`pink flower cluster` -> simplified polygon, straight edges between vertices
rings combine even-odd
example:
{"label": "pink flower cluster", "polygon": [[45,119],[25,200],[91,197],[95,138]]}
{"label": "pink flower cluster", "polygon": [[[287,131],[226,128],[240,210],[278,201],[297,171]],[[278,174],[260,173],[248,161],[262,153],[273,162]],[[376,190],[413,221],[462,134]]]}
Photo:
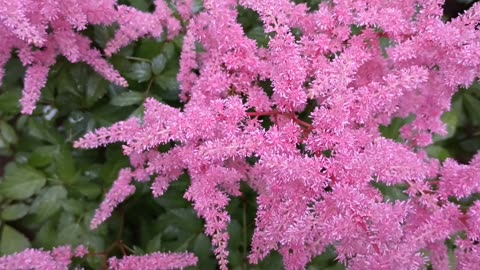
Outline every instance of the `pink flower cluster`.
{"label": "pink flower cluster", "polygon": [[[74,250],[69,246],[55,247],[52,251],[47,251],[32,249],[27,249],[19,253],[0,257],[0,270],[68,270],[73,258],[76,257],[80,258],[89,254],[87,248],[80,246]],[[187,253],[160,253],[155,253],[149,254],[142,256],[125,256],[120,259],[113,257],[109,259],[108,265],[110,270],[168,270],[188,267],[196,265],[197,259],[193,254]]]}
{"label": "pink flower cluster", "polygon": [[[205,0],[205,11],[192,18],[187,27],[181,59],[180,81],[185,105],[180,111],[152,99],[147,101],[143,120],[131,119],[88,134],[76,143],[75,147],[92,148],[119,141],[124,143],[124,153],[132,159],[133,179],[144,182],[153,176],[152,191],[158,197],[186,169],[191,177],[191,185],[184,197],[193,202],[197,214],[206,220],[206,233],[211,236],[221,269],[228,269],[227,228],[230,218],[226,210],[230,197],[240,195],[240,182],[246,182],[258,192],[258,211],[249,262],[257,263],[275,249],[282,254],[287,269],[303,269],[310,260],[332,245],[336,248],[339,260],[351,269],[421,269],[429,262],[437,269],[450,269],[445,240],[467,231],[467,238],[458,238],[457,266],[464,270],[479,260],[474,240],[478,239],[478,204],[465,212],[447,199],[451,196],[462,198],[479,191],[478,155],[470,165],[460,165],[451,159],[442,164],[428,157],[422,147],[432,144],[432,134],[446,135],[446,128],[439,116],[450,109],[450,99],[460,85],[469,86],[480,73],[480,33],[475,27],[480,18],[480,4],[447,24],[442,19],[441,1],[433,0],[399,2],[342,0],[322,2],[317,11],[287,0],[225,0],[221,1]],[[236,21],[238,4],[259,14],[269,38],[268,47],[264,49],[247,37],[241,25]],[[396,118],[414,114],[416,119],[402,128],[403,143],[382,138],[378,128]],[[407,185],[408,200],[400,202],[387,201],[371,182]],[[127,183],[117,188],[116,183],[107,196],[107,202],[123,201]],[[93,228],[111,212],[111,207],[106,211],[99,210],[92,223]],[[165,154],[155,148],[175,140],[177,146]],[[298,115],[310,106],[309,122],[301,121]],[[261,85],[270,82],[273,92],[270,96]],[[385,49],[379,44],[384,38],[391,44]],[[194,48],[199,42],[206,51],[200,53]],[[359,33],[352,33],[352,24],[360,28]],[[300,30],[300,36],[293,36],[292,29]],[[262,125],[267,117],[273,126]],[[123,194],[112,199],[111,194]]]}
{"label": "pink flower cluster", "polygon": [[52,249],[52,251],[47,251],[31,249],[27,249],[19,253],[0,257],[0,270],[28,270],[32,269],[47,270],[68,270],[73,257],[84,257],[89,252],[86,248],[82,246],[77,247],[74,251],[70,246],[63,246]]}
{"label": "pink flower cluster", "polygon": [[[153,99],[146,100],[144,119],[130,119],[88,134],[74,144],[81,148],[94,148],[116,142],[124,142],[124,154],[130,157],[132,169],[124,169],[90,224],[95,228],[109,216],[114,208],[133,192],[132,180],[143,182],[150,180],[154,196],[160,196],[186,169],[192,181],[185,195],[206,223],[205,233],[212,237],[215,254],[222,270],[228,267],[228,226],[230,217],[226,209],[231,197],[240,195],[240,183],[245,182],[258,193],[258,210],[250,257],[250,263],[257,263],[275,249],[282,255],[286,269],[304,269],[308,262],[331,246],[335,247],[339,260],[351,269],[423,269],[429,262],[437,269],[450,269],[445,239],[456,239],[456,268],[473,269],[480,260],[478,247],[480,212],[479,203],[466,210],[449,201],[448,197],[465,198],[479,191],[479,154],[466,166],[449,159],[442,164],[426,155],[422,147],[432,144],[432,134],[446,135],[446,127],[439,117],[450,108],[451,97],[460,86],[469,86],[480,73],[480,33],[477,29],[480,18],[480,4],[476,4],[464,14],[450,22],[442,21],[442,0],[381,1],[377,0],[342,0],[322,1],[316,10],[285,0],[204,0],[204,11],[190,18],[186,27],[178,77],[185,103],[182,109],[172,108]],[[130,41],[146,34],[158,34],[152,24],[157,21],[170,27],[175,34],[179,26],[169,19],[168,12],[156,1],[162,13],[139,17],[137,11],[124,7],[118,8],[121,23],[135,22],[133,26],[120,27],[119,36],[110,42],[106,51],[109,55]],[[44,37],[27,11],[12,23],[3,15],[28,9],[24,4],[10,5],[0,5],[0,17],[4,25],[0,30],[9,33],[9,44],[49,45],[48,40],[56,35]],[[52,41],[55,45],[37,53],[20,52],[21,60],[32,59],[25,85],[31,80],[24,112],[30,112],[38,89],[44,84],[51,57],[58,49],[72,61],[77,53],[61,43]],[[267,49],[247,37],[237,19],[239,5],[259,13],[269,40]],[[85,40],[72,31],[88,22],[101,24],[108,15],[85,12],[71,18],[55,11],[66,33]],[[396,142],[382,137],[378,126],[388,124],[395,117],[407,117],[414,114],[416,119],[401,129],[403,142]],[[394,202],[386,200],[372,182],[407,186],[408,200]],[[66,10],[94,7],[98,2],[82,1]],[[174,141],[176,146],[167,152],[159,152],[156,147]],[[131,258],[128,263],[138,264],[141,259]],[[390,43],[386,48],[381,46],[382,38]],[[272,88],[272,93],[265,92],[265,84]],[[300,114],[307,115],[308,121],[299,119]],[[93,52],[85,45],[78,49]],[[202,44],[203,51],[196,50],[197,44]],[[120,270],[122,264],[114,262]]]}
{"label": "pink flower cluster", "polygon": [[[168,29],[169,37],[173,37],[180,32],[180,22],[174,17],[164,0],[155,0],[156,9],[153,14],[145,13],[123,5],[117,5],[115,0],[12,0],[0,0],[0,41],[2,45],[0,49],[0,86],[4,72],[3,68],[11,56],[12,51],[16,52],[22,63],[27,69],[25,77],[23,96],[21,101],[22,105],[22,113],[31,114],[35,108],[36,103],[39,99],[41,89],[45,86],[49,70],[55,63],[57,56],[63,55],[71,62],[85,62],[100,74],[108,80],[122,86],[127,86],[127,81],[104,59],[99,51],[91,46],[91,41],[78,31],[86,29],[87,25],[111,25],[115,22],[120,26],[114,39],[110,41],[105,49],[107,55],[117,52],[120,48],[141,37],[148,35],[159,38],[164,29]],[[191,15],[183,9],[184,17],[187,18]],[[178,1],[180,7],[185,6],[185,1]],[[187,4],[192,1],[186,0]]]}
{"label": "pink flower cluster", "polygon": [[147,270],[159,270],[182,269],[186,267],[196,265],[197,259],[193,254],[185,253],[159,253],[154,253],[142,256],[126,256],[121,259],[114,258],[110,258],[109,263],[111,270],[134,270],[138,269]]}

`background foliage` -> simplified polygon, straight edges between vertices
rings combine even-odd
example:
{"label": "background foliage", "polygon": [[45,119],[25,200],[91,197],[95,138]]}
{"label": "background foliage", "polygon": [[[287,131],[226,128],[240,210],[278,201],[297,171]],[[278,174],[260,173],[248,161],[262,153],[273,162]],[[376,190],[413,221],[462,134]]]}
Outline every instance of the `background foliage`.
{"label": "background foliage", "polygon": [[[193,251],[199,258],[198,269],[216,269],[216,263],[209,240],[203,233],[203,221],[197,217],[189,202],[182,198],[189,181],[188,175],[183,175],[180,181],[174,183],[162,198],[153,199],[146,185],[138,185],[136,193],[118,208],[110,219],[97,230],[91,231],[88,226],[93,214],[121,168],[129,166],[128,160],[122,156],[120,145],[94,150],[74,150],[71,143],[90,130],[109,125],[132,116],[142,116],[142,103],[149,96],[173,106],[180,107],[176,77],[179,67],[179,57],[182,41],[181,37],[172,41],[143,39],[121,50],[109,60],[129,82],[129,89],[116,86],[106,81],[85,65],[71,63],[61,58],[49,74],[49,80],[36,110],[32,116],[20,115],[20,99],[24,69],[15,57],[7,65],[7,71],[0,96],[0,255],[10,254],[28,247],[49,249],[62,244],[86,245],[95,252],[107,251],[109,256],[122,255],[116,244],[121,240],[128,248],[128,253],[137,255],[157,251]],[[442,117],[449,127],[449,136],[436,138],[436,143],[428,148],[429,154],[441,160],[452,157],[465,164],[480,147],[480,84],[476,83],[469,89],[462,90],[453,98],[452,111]],[[232,217],[229,232],[231,236],[229,245],[231,269],[282,269],[281,257],[274,253],[257,266],[249,265],[246,260],[253,231],[256,205],[254,192],[244,186],[244,196],[232,200],[228,209]],[[260,46],[266,46],[267,40],[257,14],[242,9],[238,18],[249,37],[257,40]],[[91,38],[100,50],[113,35],[116,27],[91,27],[83,32]],[[335,253],[333,249],[312,261],[308,269],[344,269],[335,260]],[[468,7],[471,1],[447,1],[445,8],[446,20]],[[399,128],[410,119],[396,119],[390,126],[382,128],[384,136],[399,140]],[[401,185],[389,188],[378,186],[392,200],[406,199]],[[102,269],[102,257],[92,256],[77,264],[89,269]],[[151,0],[120,1],[145,11],[152,8]],[[457,203],[469,206],[474,198]],[[320,0],[311,0],[306,2],[313,7]],[[198,1],[195,8],[199,12],[203,5]]]}

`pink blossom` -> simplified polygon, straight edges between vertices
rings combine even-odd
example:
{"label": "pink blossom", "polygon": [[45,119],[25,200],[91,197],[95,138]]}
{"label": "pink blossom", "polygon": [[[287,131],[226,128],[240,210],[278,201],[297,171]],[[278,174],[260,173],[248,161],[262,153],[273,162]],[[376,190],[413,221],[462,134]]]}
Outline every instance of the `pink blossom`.
{"label": "pink blossom", "polygon": [[141,256],[126,256],[120,259],[114,257],[109,259],[110,270],[134,270],[138,269],[149,270],[164,270],[184,268],[190,266],[195,266],[198,260],[193,254],[189,253],[161,253],[157,252]]}
{"label": "pink blossom", "polygon": [[24,270],[34,269],[57,270],[68,270],[73,257],[77,257],[78,253],[74,254],[70,246],[55,247],[52,251],[46,251],[34,249],[27,249],[21,252],[0,257],[0,269],[5,270],[13,269]]}
{"label": "pink blossom", "polygon": [[102,203],[95,213],[95,214],[90,224],[91,228],[94,229],[98,227],[102,223],[110,216],[115,208],[129,196],[133,194],[135,190],[134,186],[130,184],[132,180],[131,170],[124,169],[119,172],[119,176],[110,190]]}
{"label": "pink blossom", "polygon": [[[101,206],[92,224],[96,226],[107,218],[115,206],[133,192],[132,180],[143,182],[154,178],[151,188],[154,196],[161,196],[171,183],[186,171],[192,181],[185,195],[201,218],[205,219],[205,233],[210,236],[221,269],[227,268],[230,215],[226,209],[232,197],[241,195],[240,182],[245,182],[257,192],[258,209],[249,260],[256,264],[274,250],[281,253],[286,269],[303,269],[314,257],[323,253],[328,246],[334,246],[339,261],[354,269],[422,269],[430,262],[438,268],[446,268],[445,240],[461,234],[469,237],[457,253],[460,266],[466,269],[478,261],[478,252],[472,241],[480,234],[474,225],[478,218],[477,203],[464,213],[458,206],[448,201],[448,197],[465,198],[478,191],[478,155],[466,166],[449,159],[442,164],[425,154],[424,147],[432,143],[432,134],[446,135],[446,127],[440,117],[450,109],[451,99],[460,85],[469,86],[480,75],[477,25],[479,4],[475,4],[467,13],[450,22],[442,21],[441,0],[391,2],[346,0],[320,3],[317,10],[309,10],[306,5],[285,1],[222,1],[204,0],[205,11],[192,15],[182,8],[182,19],[191,18],[182,30],[157,0],[155,14],[147,14],[125,7],[120,7],[120,31],[109,47],[110,53],[144,35],[159,35],[160,26],[166,26],[170,33],[185,32],[179,77],[184,104],[182,109],[172,108],[153,99],[146,100],[144,120],[130,119],[90,133],[76,143],[75,147],[92,148],[118,142],[124,143],[124,154],[129,156],[133,169],[124,169]],[[259,48],[255,42],[247,37],[237,19],[237,5],[252,9],[259,14],[269,39],[267,48]],[[400,141],[382,138],[379,125],[387,125],[396,117],[412,116],[416,119],[402,127]],[[391,201],[378,190],[374,182],[405,189],[406,201]],[[157,147],[175,141],[175,146],[165,153],[157,151]],[[148,24],[141,29],[127,27],[129,20],[142,24]],[[386,49],[380,45],[381,38],[391,43]],[[359,26],[360,32],[352,33],[352,25]],[[64,51],[73,59],[76,51]],[[202,45],[203,51],[195,50],[198,43]],[[118,260],[111,263],[119,267]]]}

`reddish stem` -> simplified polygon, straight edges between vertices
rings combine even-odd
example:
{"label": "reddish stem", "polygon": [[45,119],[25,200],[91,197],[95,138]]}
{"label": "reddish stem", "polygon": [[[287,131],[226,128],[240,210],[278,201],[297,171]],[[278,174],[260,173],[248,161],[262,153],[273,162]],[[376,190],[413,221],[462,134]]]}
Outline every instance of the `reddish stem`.
{"label": "reddish stem", "polygon": [[288,118],[300,126],[304,129],[303,133],[303,136],[305,139],[314,128],[312,125],[306,122],[301,120],[294,113],[275,111],[277,110],[271,110],[273,111],[261,112],[247,112],[247,116],[253,117],[268,116],[272,116],[276,119],[277,116],[283,116]]}

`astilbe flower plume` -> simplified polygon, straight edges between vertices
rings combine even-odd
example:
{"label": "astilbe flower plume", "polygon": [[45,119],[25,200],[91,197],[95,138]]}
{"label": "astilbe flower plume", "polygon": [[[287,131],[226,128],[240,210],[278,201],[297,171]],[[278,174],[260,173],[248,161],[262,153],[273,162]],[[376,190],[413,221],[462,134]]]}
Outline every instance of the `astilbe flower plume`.
{"label": "astilbe flower plume", "polygon": [[[442,20],[441,0],[374,1],[344,0],[322,1],[316,10],[286,0],[204,0],[204,12],[194,15],[182,6],[181,17],[188,20],[184,29],[171,18],[165,6],[156,0],[158,12],[142,17],[142,13],[127,7],[112,8],[114,4],[108,1],[101,2],[106,12],[117,12],[121,29],[105,50],[109,55],[141,35],[159,35],[157,25],[167,25],[173,34],[185,32],[178,77],[185,105],[179,110],[153,99],[146,100],[144,119],[130,119],[90,133],[75,143],[76,148],[94,148],[117,142],[124,143],[124,154],[130,157],[132,168],[123,170],[90,224],[94,229],[109,216],[114,208],[134,191],[132,180],[143,182],[152,179],[153,196],[159,196],[186,170],[192,181],[185,195],[205,222],[205,233],[211,237],[220,269],[228,269],[228,226],[230,217],[226,209],[231,197],[241,195],[240,183],[245,182],[258,193],[258,211],[249,261],[256,264],[274,250],[282,254],[286,269],[304,269],[308,262],[331,246],[335,248],[340,261],[352,269],[420,269],[430,262],[436,269],[447,269],[449,262],[445,240],[465,231],[465,237],[457,239],[457,267],[469,270],[480,262],[480,254],[476,242],[480,234],[476,225],[480,215],[478,203],[465,212],[447,199],[467,197],[478,191],[478,155],[466,166],[449,159],[442,164],[426,155],[422,148],[432,143],[432,134],[446,135],[446,127],[439,117],[450,108],[450,99],[460,86],[468,87],[480,73],[480,34],[476,27],[480,19],[480,4],[476,4],[464,14],[448,23]],[[19,55],[23,62],[29,65],[24,112],[30,112],[58,51],[72,61],[91,55],[87,62],[114,82],[124,84],[120,77],[102,68],[104,61],[88,47],[88,40],[76,32],[88,23],[109,25],[108,15],[99,16],[96,2],[84,1],[63,10],[53,2],[22,0],[0,7],[0,30],[10,47],[0,49],[0,63],[5,63],[10,48],[20,48]],[[249,39],[237,19],[237,5],[258,12],[270,41],[265,49]],[[378,126],[389,124],[394,117],[407,117],[415,114],[415,119],[401,129],[402,143],[381,137]],[[408,200],[396,203],[387,200],[371,182],[407,186]],[[134,257],[110,261],[118,269],[130,264],[150,264],[156,255],[142,259]],[[156,147],[173,141],[177,143],[169,152],[159,152]],[[45,21],[51,23],[54,31],[48,35],[42,29]],[[29,46],[46,46],[44,50],[30,53]],[[38,2],[36,7],[35,12],[27,12],[29,2]],[[387,39],[390,45],[383,49],[379,39]],[[127,21],[145,24],[128,28]],[[45,16],[45,20],[37,20],[35,16]],[[264,91],[269,83],[272,92]],[[353,33],[352,25],[361,30]],[[72,48],[67,44],[82,44]],[[202,52],[195,48],[202,44]]]}
{"label": "astilbe flower plume", "polygon": [[[29,270],[33,269],[40,270],[66,270],[71,269],[72,258],[81,258],[89,255],[88,249],[83,246],[79,246],[74,250],[69,246],[62,246],[54,248],[52,251],[45,251],[37,249],[27,249],[21,252],[6,256],[0,257],[0,270]],[[161,253],[158,252],[141,256],[125,256],[120,259],[112,256],[108,261],[108,269],[113,270],[135,270],[139,269],[146,270],[166,270],[183,268],[196,265],[198,259],[192,253]]]}
{"label": "astilbe flower plume", "polygon": [[[12,52],[16,52],[22,63],[27,68],[22,99],[22,113],[31,114],[35,108],[36,104],[40,97],[40,91],[45,85],[50,68],[55,64],[57,56],[63,55],[72,63],[85,62],[109,81],[122,86],[127,86],[127,81],[104,59],[99,51],[92,47],[90,39],[80,33],[80,31],[86,29],[87,25],[110,25],[117,23],[119,28],[114,39],[110,41],[105,50],[106,54],[110,55],[115,52],[121,47],[139,38],[147,35],[159,38],[164,29],[168,30],[169,37],[172,38],[178,34],[180,29],[180,23],[173,15],[163,0],[155,0],[156,8],[155,13],[145,13],[123,5],[118,5],[115,0],[81,0],[0,0],[0,42],[2,46],[0,50],[0,86],[4,71],[4,67],[11,56]],[[189,16],[188,12],[183,11],[185,18]]]}
{"label": "astilbe flower plume", "polygon": [[126,256],[121,259],[114,258],[110,258],[109,263],[111,270],[131,270],[135,269],[150,270],[166,270],[184,268],[190,266],[196,265],[198,259],[192,254],[186,253],[173,253],[169,254],[156,252],[158,253],[154,253],[142,256]]}
{"label": "astilbe flower plume", "polygon": [[[206,220],[206,233],[211,236],[221,269],[227,269],[227,225],[230,219],[225,209],[231,196],[240,196],[239,185],[243,180],[258,192],[258,211],[250,261],[255,264],[273,250],[281,252],[287,269],[303,269],[310,260],[331,245],[336,248],[339,260],[353,269],[421,269],[429,261],[440,270],[448,266],[447,251],[443,242],[456,233],[466,231],[468,238],[463,240],[457,263],[464,268],[479,260],[477,249],[471,241],[478,239],[478,204],[466,214],[447,200],[449,196],[461,198],[478,191],[478,156],[468,165],[459,165],[450,159],[442,165],[426,156],[420,148],[431,143],[432,133],[447,134],[439,116],[450,109],[450,100],[459,85],[469,86],[479,74],[478,31],[474,28],[480,17],[480,5],[476,4],[465,14],[447,23],[441,20],[441,1],[336,1],[320,4],[317,10],[309,10],[305,4],[295,4],[287,0],[259,1],[242,0],[238,3],[259,13],[267,33],[274,33],[266,48],[257,47],[254,41],[247,38],[237,21],[237,1],[217,1],[205,0],[205,11],[189,20],[183,48],[179,79],[186,104],[182,110],[174,109],[153,99],[147,100],[144,121],[129,120],[87,135],[76,143],[75,147],[92,148],[118,141],[125,143],[124,153],[137,161],[132,164],[143,182],[146,174],[156,177],[151,187],[157,197],[186,169],[191,177],[191,185],[184,196],[193,202],[196,212]],[[381,138],[378,125],[388,124],[393,117],[406,117],[413,113],[417,118],[402,129],[403,143]],[[386,202],[381,193],[371,185],[372,180],[390,185],[407,184],[409,199],[404,202]],[[309,115],[311,124],[297,118],[309,103],[317,105]],[[166,153],[159,153],[155,147],[175,140],[178,145]],[[273,94],[269,97],[259,85],[271,81]],[[387,37],[392,46],[382,51],[379,39]],[[101,208],[92,224],[110,214]],[[274,124],[268,128],[262,125],[262,117],[268,117]],[[351,24],[365,28],[358,34],[352,35]],[[195,41],[203,45],[205,52],[195,52]],[[438,191],[434,190],[430,180],[438,177]],[[291,28],[300,29],[301,37],[294,37]],[[247,162],[246,157],[256,157],[258,162]],[[119,193],[115,184],[110,194]]]}
{"label": "astilbe flower plume", "polygon": [[[123,153],[143,162],[132,163],[134,174],[155,176],[151,187],[157,197],[186,169],[191,177],[191,185],[184,196],[193,202],[197,214],[206,220],[206,233],[211,236],[221,269],[227,269],[227,226],[230,219],[225,209],[231,196],[240,196],[239,183],[243,180],[258,193],[258,211],[249,262],[257,263],[275,249],[282,254],[287,269],[303,269],[310,260],[331,245],[335,247],[340,261],[353,269],[421,269],[430,262],[438,269],[448,268],[447,251],[443,241],[464,230],[468,236],[463,240],[457,263],[463,269],[479,260],[476,246],[471,245],[480,235],[475,225],[479,217],[478,204],[467,213],[448,201],[449,196],[463,198],[479,190],[478,156],[468,165],[460,165],[450,159],[443,164],[428,157],[421,148],[432,143],[432,134],[446,135],[446,128],[439,117],[450,108],[450,100],[459,85],[469,86],[480,73],[479,34],[475,27],[480,18],[480,5],[476,4],[464,14],[450,22],[442,21],[441,1],[432,0],[400,2],[341,0],[320,3],[318,10],[311,10],[304,4],[295,4],[287,0],[204,1],[205,11],[193,17],[187,26],[178,78],[186,105],[180,111],[151,99],[147,100],[144,121],[132,119],[88,134],[75,143],[76,147],[93,148],[118,141],[125,143]],[[247,37],[237,20],[237,4],[259,13],[266,32],[272,34],[267,48],[260,47]],[[406,117],[413,114],[416,119],[402,128],[403,144],[381,137],[378,126],[387,124],[395,117]],[[389,185],[406,184],[409,200],[402,202],[390,202],[372,185],[372,181]],[[172,140],[178,143],[168,153],[160,153],[155,148]],[[308,105],[313,104],[308,123],[298,118]],[[270,81],[274,94],[268,95],[260,85]],[[93,222],[110,214],[110,210],[97,212]],[[391,45],[384,50],[380,45],[380,38],[387,38]],[[206,51],[197,53],[194,43],[200,43]],[[267,117],[273,124],[267,128],[262,122]],[[363,30],[353,35],[352,24]],[[300,29],[301,36],[294,36],[292,28]],[[247,157],[256,157],[256,162],[247,162]],[[432,183],[439,187],[437,192]]]}
{"label": "astilbe flower plume", "polygon": [[15,269],[18,270],[42,269],[49,270],[68,270],[73,257],[84,257],[88,252],[85,247],[81,246],[77,247],[74,251],[70,246],[55,247],[52,251],[47,251],[32,249],[27,249],[21,252],[14,254],[0,257],[0,269],[5,270]]}

